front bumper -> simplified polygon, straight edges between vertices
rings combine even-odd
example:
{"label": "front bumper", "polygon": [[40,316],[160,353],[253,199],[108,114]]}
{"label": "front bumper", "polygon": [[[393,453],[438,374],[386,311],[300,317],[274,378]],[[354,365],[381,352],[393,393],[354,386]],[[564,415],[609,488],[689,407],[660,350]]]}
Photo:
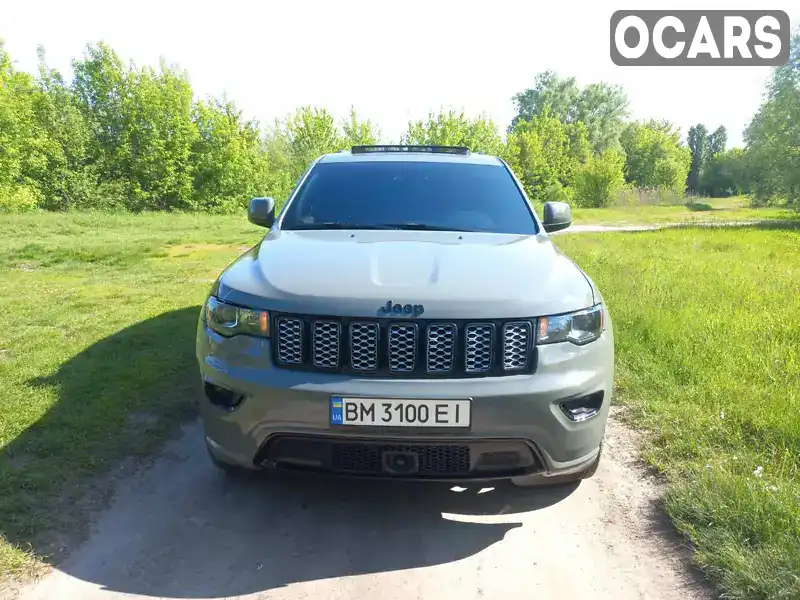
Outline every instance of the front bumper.
{"label": "front bumper", "polygon": [[[581,347],[567,343],[542,346],[538,348],[536,370],[532,374],[476,379],[390,379],[293,371],[274,366],[269,340],[242,336],[227,339],[208,329],[202,320],[198,323],[197,356],[203,381],[241,396],[241,402],[233,409],[219,407],[204,397],[199,404],[209,450],[221,461],[248,468],[279,467],[326,472],[341,472],[341,455],[359,457],[346,470],[351,475],[446,479],[482,479],[562,475],[582,470],[596,459],[605,430],[613,379],[613,336],[610,324],[599,340]],[[467,429],[340,427],[329,424],[331,395],[381,398],[472,399],[471,426]],[[570,420],[560,408],[561,402],[602,391],[603,403],[597,415],[580,423]],[[385,459],[387,452],[406,452],[420,461],[413,473],[394,472],[374,462]],[[431,456],[451,456],[462,456],[459,469],[432,467]],[[464,469],[464,447],[470,467]],[[274,449],[280,440],[284,447],[279,453]],[[484,468],[495,459],[495,468]]]}

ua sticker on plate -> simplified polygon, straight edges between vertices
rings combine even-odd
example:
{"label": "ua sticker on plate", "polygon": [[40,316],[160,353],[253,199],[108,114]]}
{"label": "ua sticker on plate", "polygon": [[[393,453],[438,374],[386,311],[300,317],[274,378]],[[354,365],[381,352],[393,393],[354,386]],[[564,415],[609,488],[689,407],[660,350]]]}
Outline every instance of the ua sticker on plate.
{"label": "ua sticker on plate", "polygon": [[331,424],[343,424],[343,402],[342,398],[336,397],[331,397]]}

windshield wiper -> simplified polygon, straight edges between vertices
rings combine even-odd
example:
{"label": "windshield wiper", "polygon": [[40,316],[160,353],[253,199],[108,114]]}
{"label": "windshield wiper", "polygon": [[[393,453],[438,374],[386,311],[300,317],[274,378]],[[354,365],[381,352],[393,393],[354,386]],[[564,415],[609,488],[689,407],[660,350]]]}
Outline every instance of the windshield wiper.
{"label": "windshield wiper", "polygon": [[385,229],[409,230],[426,231],[439,231],[462,232],[471,232],[475,230],[435,225],[423,223],[411,222],[407,222],[403,223],[382,223],[376,226],[376,228]]}
{"label": "windshield wiper", "polygon": [[326,229],[349,230],[363,230],[386,229],[390,229],[387,227],[383,227],[379,226],[337,222],[329,221],[328,222],[298,223],[294,224],[286,229],[301,230],[321,230]]}
{"label": "windshield wiper", "polygon": [[287,227],[287,229],[300,230],[321,230],[325,229],[348,230],[403,230],[464,232],[481,231],[476,230],[448,227],[415,222],[395,223],[360,224],[336,222],[332,221],[322,221],[324,222],[304,223],[297,223]]}

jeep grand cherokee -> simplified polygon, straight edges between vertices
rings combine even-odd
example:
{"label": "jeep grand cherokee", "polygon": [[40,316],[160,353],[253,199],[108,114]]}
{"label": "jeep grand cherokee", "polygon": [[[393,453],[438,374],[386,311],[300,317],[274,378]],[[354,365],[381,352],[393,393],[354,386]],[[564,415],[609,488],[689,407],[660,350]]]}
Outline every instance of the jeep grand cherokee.
{"label": "jeep grand cherokee", "polygon": [[205,393],[201,406],[207,448],[215,465],[225,469],[288,469],[353,476],[456,480],[510,479],[519,486],[586,478],[597,469],[612,389],[613,335],[608,309],[590,278],[555,248],[548,233],[567,227],[572,220],[568,204],[547,202],[539,220],[514,173],[503,160],[457,147],[407,146],[362,146],[317,158],[304,173],[277,217],[272,198],[255,198],[249,203],[249,221],[270,229],[266,236],[219,275],[201,312],[197,333],[197,352]]}

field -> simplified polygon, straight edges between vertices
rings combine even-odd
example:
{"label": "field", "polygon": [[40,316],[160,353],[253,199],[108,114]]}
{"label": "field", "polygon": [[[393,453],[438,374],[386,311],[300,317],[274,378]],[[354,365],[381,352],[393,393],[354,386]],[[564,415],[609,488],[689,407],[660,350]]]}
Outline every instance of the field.
{"label": "field", "polygon": [[0,536],[0,571],[21,574],[35,567],[26,551],[32,548],[41,555],[59,551],[39,537],[40,532],[70,528],[80,520],[81,500],[91,484],[88,474],[103,471],[124,455],[150,453],[190,412],[198,382],[194,354],[194,329],[200,306],[219,271],[258,237],[260,231],[243,217],[218,217],[177,215],[111,216],[47,214],[0,216],[4,234],[0,240],[0,404]]}
{"label": "field", "polygon": [[751,222],[781,220],[791,220],[797,217],[797,212],[786,207],[750,208],[748,199],[743,197],[733,197],[715,199],[701,198],[685,204],[636,205],[602,208],[573,208],[573,219],[576,224],[631,225],[674,224],[679,223],[692,224],[714,222]]}
{"label": "field", "polygon": [[657,232],[588,234],[558,238],[558,245],[590,274],[602,290],[612,313],[618,354],[616,379],[617,399],[629,407],[628,420],[649,432],[645,457],[665,473],[670,483],[665,507],[679,528],[694,541],[697,561],[734,599],[800,598],[800,410],[800,228],[784,229],[675,229]]}
{"label": "field", "polygon": [[[695,546],[695,559],[733,599],[800,598],[800,378],[800,230],[790,224],[730,229],[681,228],[655,232],[587,234],[559,237],[557,243],[598,282],[612,311],[617,339],[617,400],[627,406],[626,419],[648,432],[645,458],[663,471],[669,482],[666,510]],[[0,485],[0,573],[25,577],[50,555],[58,559],[59,537],[52,534],[80,530],[97,477],[125,457],[151,454],[191,414],[197,386],[193,342],[198,309],[218,272],[263,233],[240,216],[59,214],[1,215],[0,316]],[[757,211],[755,221],[792,217],[797,213]],[[575,210],[576,222],[591,222],[590,213]]]}

